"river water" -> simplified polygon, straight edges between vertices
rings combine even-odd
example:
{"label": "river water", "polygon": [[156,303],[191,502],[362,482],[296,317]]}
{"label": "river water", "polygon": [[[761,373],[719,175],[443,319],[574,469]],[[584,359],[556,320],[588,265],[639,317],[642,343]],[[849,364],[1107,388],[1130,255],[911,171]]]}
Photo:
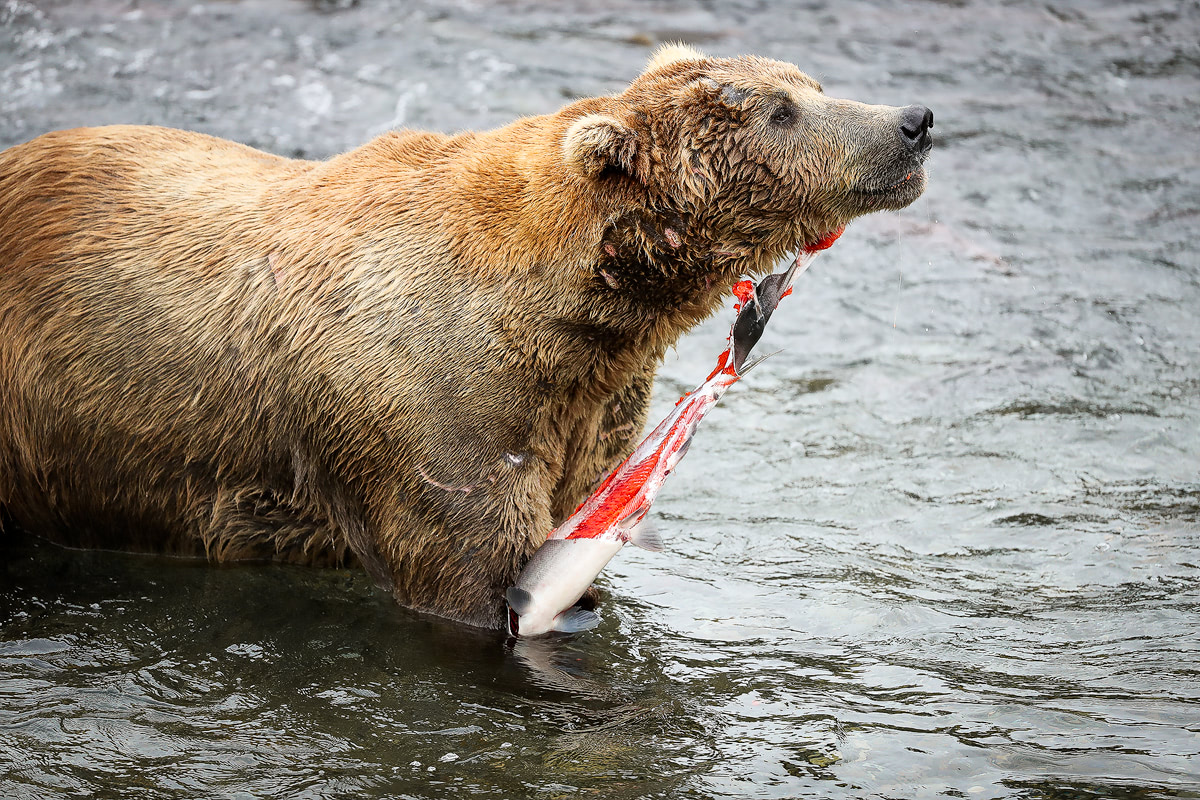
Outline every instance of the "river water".
{"label": "river water", "polygon": [[[568,98],[620,90],[657,42],[683,38],[716,55],[752,52],[794,61],[836,94],[872,102],[929,105],[937,117],[928,193],[907,211],[856,221],[775,316],[759,350],[784,349],[725,396],[652,511],[667,552],[623,551],[603,575],[602,626],[572,639],[512,642],[399,610],[358,572],[254,566],[219,568],[178,560],[63,550],[32,538],[7,537],[0,572],[0,798],[652,797],[743,798],[1200,798],[1200,4],[1186,2],[633,2],[528,3],[241,0],[190,3],[158,0],[0,2],[0,146],[69,126],[134,121],[198,129],[281,153],[323,158],[391,127],[478,128],[557,108]],[[732,318],[728,310],[684,339],[661,371],[653,418],[708,373]]]}

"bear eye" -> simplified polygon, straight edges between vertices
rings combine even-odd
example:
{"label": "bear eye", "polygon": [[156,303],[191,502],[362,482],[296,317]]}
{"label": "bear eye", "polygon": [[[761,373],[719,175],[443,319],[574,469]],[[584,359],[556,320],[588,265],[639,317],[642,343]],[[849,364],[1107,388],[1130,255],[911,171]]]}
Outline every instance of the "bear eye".
{"label": "bear eye", "polygon": [[789,105],[785,105],[777,108],[773,111],[770,118],[772,123],[778,125],[785,125],[793,121],[796,115],[795,109]]}

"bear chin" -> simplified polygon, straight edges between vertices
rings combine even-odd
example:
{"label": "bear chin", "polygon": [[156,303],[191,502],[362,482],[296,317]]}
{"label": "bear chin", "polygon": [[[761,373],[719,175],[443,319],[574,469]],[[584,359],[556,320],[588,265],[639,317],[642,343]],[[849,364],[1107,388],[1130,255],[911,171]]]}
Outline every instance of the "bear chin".
{"label": "bear chin", "polygon": [[921,196],[926,186],[927,175],[923,165],[919,164],[899,173],[894,172],[891,177],[880,180],[876,178],[866,181],[851,189],[851,194],[863,202],[864,211],[885,210],[898,210],[908,206]]}

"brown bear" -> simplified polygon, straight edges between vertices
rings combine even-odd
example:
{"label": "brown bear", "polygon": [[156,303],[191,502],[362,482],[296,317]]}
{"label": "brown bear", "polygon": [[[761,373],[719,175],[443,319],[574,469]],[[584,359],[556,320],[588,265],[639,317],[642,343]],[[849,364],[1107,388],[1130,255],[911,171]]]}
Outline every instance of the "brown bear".
{"label": "brown bear", "polygon": [[656,368],[667,347],[721,305],[735,279],[769,273],[787,253],[870,211],[905,207],[923,192],[932,116],[926,108],[870,106],[826,97],[817,83],[789,64],[758,57],[711,58],[678,44],[661,49],[625,92],[571,103],[553,115],[524,118],[495,131],[452,135],[398,130],[325,162],[290,160],[202,134],[152,127],[119,126],[50,133],[0,154],[0,506],[13,523],[72,545],[314,564],[359,563],[403,605],[482,626],[504,626],[504,591],[546,536],[640,437]]}

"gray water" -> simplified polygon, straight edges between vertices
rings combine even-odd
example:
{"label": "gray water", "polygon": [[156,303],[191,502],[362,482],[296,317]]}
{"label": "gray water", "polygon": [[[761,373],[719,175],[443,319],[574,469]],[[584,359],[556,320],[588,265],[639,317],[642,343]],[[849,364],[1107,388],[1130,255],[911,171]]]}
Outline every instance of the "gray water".
{"label": "gray water", "polygon": [[[556,109],[568,98],[620,90],[659,40],[685,39],[718,56],[752,52],[797,62],[834,94],[871,102],[930,105],[937,117],[928,193],[908,210],[856,221],[775,316],[760,350],[785,349],[728,393],[652,512],[670,549],[657,555],[626,548],[603,575],[602,626],[572,639],[512,642],[397,609],[358,572],[254,566],[219,568],[177,560],[63,550],[32,538],[7,537],[0,574],[0,797],[136,798],[252,797],[1143,798],[1200,798],[1200,148],[1200,6],[1195,2],[881,2],[533,3],[234,0],[0,3],[0,146],[53,128],[116,122],[160,123],[214,133],[280,153],[324,158],[391,127],[478,128]],[[662,370],[652,417],[706,376],[728,332],[729,310],[684,339]]]}

